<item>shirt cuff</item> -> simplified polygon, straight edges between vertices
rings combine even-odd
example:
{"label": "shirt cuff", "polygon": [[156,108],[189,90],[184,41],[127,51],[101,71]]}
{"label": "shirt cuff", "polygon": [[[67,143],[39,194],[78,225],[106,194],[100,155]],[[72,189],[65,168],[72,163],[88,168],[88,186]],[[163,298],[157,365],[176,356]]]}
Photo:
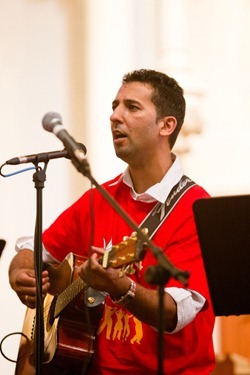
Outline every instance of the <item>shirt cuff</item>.
{"label": "shirt cuff", "polygon": [[175,301],[177,306],[177,324],[174,330],[167,333],[174,334],[182,329],[193,320],[204,305],[206,300],[201,294],[193,290],[174,287],[170,287],[165,289],[166,292],[170,294]]}

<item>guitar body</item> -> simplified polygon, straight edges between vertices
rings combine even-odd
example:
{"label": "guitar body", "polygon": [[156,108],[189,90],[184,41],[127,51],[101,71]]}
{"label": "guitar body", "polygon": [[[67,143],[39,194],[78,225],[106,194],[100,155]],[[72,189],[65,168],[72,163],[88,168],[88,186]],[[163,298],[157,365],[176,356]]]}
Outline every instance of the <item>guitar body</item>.
{"label": "guitar body", "polygon": [[[79,374],[84,365],[88,365],[94,352],[94,347],[95,331],[103,311],[103,304],[93,307],[87,307],[84,302],[84,298],[86,287],[81,279],[77,276],[76,271],[77,266],[83,262],[84,258],[78,257],[71,253],[67,257],[58,267],[49,266],[49,271],[53,294],[47,294],[44,301],[44,352],[42,358],[42,374],[51,375],[64,374],[74,374],[74,371]],[[35,340],[36,310],[28,308],[25,316],[19,350],[15,375],[36,375],[35,358]],[[59,316],[55,315],[56,307],[61,296],[63,303],[67,298],[70,302],[63,308]],[[73,289],[73,294],[68,296],[68,290],[70,294]],[[76,283],[81,280],[80,284]]]}
{"label": "guitar body", "polygon": [[[82,368],[87,368],[94,352],[94,346],[95,332],[103,312],[104,304],[96,301],[96,296],[88,296],[88,303],[93,303],[92,307],[87,307],[84,302],[85,294],[87,287],[83,280],[79,277],[76,270],[86,259],[70,253],[59,266],[46,266],[49,272],[51,288],[50,293],[46,295],[43,306],[44,324],[44,352],[41,357],[42,367],[41,371],[42,375],[78,375],[83,373]],[[137,233],[132,233],[131,237],[124,237],[123,241],[116,245],[112,246],[112,249],[105,251],[99,261],[103,268],[111,267],[124,270],[122,271],[128,273],[134,273],[133,266],[129,271],[130,265],[143,259],[146,250],[143,242],[137,239]],[[36,331],[36,310],[28,308],[26,312],[19,349],[16,368],[15,375],[36,375],[35,359],[36,355],[35,347],[36,341],[35,337]],[[144,232],[147,233],[146,227]]]}

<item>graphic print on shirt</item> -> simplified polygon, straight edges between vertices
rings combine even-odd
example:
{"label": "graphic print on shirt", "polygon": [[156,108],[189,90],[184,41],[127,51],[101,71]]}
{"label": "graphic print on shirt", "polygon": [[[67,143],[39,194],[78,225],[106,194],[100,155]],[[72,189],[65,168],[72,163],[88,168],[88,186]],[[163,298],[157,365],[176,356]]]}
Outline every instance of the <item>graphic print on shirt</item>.
{"label": "graphic print on shirt", "polygon": [[[135,343],[139,344],[143,336],[143,332],[142,325],[141,321],[139,320],[131,314],[126,313],[121,307],[117,306],[110,306],[106,304],[105,305],[104,313],[99,325],[96,335],[100,335],[104,331],[104,335],[105,333],[108,340],[113,340],[117,339],[123,341],[130,340],[131,344]],[[112,249],[112,239],[108,242],[103,238],[104,247],[108,250]],[[142,264],[134,264],[135,268],[140,269]]]}
{"label": "graphic print on shirt", "polygon": [[139,320],[131,314],[129,314],[119,307],[113,307],[105,304],[104,314],[96,334],[100,335],[103,331],[106,332],[106,338],[109,340],[113,340],[117,339],[123,341],[130,340],[130,343],[133,344],[135,343],[140,344],[143,336],[142,324],[140,320]]}

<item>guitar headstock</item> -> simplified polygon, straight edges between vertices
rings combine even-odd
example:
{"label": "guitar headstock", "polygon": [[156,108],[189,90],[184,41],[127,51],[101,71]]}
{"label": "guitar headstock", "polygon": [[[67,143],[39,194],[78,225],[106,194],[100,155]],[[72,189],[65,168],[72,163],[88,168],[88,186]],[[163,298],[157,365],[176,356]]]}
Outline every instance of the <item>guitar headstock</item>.
{"label": "guitar headstock", "polygon": [[[107,267],[117,268],[121,268],[127,265],[141,261],[144,258],[146,250],[146,245],[143,241],[138,239],[136,231],[135,233],[134,231],[130,237],[124,237],[122,242],[116,245],[112,246],[111,250],[107,250],[103,255],[102,264],[103,268],[109,268]],[[148,231],[146,227],[141,231],[146,235]]]}

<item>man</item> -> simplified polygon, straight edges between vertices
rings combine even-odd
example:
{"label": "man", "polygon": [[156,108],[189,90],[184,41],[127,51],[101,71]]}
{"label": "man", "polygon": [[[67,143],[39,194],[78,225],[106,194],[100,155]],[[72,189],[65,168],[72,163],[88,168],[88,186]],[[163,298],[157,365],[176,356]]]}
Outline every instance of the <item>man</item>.
{"label": "man", "polygon": [[[184,193],[166,218],[162,220],[169,204],[175,195],[185,184],[179,182],[184,173],[179,160],[171,151],[184,121],[185,107],[183,91],[176,81],[162,73],[151,70],[138,70],[125,75],[121,86],[113,102],[113,111],[110,117],[114,148],[117,156],[128,164],[126,172],[103,185],[106,189],[138,225],[144,220],[158,202],[162,222],[152,237],[154,244],[158,246],[177,268],[190,272],[187,289],[176,278],[171,278],[165,287],[164,300],[164,334],[163,373],[170,375],[209,375],[214,368],[214,354],[212,340],[214,317],[198,241],[192,209],[194,201],[208,196],[204,189],[195,184]],[[158,264],[155,258],[148,249],[144,259],[133,266],[133,273],[127,274],[113,267],[103,268],[98,259],[105,249],[120,243],[124,236],[131,236],[131,229],[122,218],[118,215],[97,190],[93,189],[87,192],[75,203],[59,216],[55,222],[43,233],[44,261],[62,261],[69,251],[81,255],[88,255],[88,260],[79,266],[78,273],[88,286],[108,294],[105,300],[104,312],[96,332],[95,351],[88,374],[131,374],[135,375],[156,374],[159,359],[158,346],[159,308],[159,294],[156,287],[147,283],[145,274],[149,266]],[[19,251],[10,265],[10,283],[23,303],[32,309],[36,302],[32,252],[28,244],[19,244]],[[49,272],[43,271],[42,289],[44,297],[50,287]],[[177,190],[172,190],[177,184]]]}

